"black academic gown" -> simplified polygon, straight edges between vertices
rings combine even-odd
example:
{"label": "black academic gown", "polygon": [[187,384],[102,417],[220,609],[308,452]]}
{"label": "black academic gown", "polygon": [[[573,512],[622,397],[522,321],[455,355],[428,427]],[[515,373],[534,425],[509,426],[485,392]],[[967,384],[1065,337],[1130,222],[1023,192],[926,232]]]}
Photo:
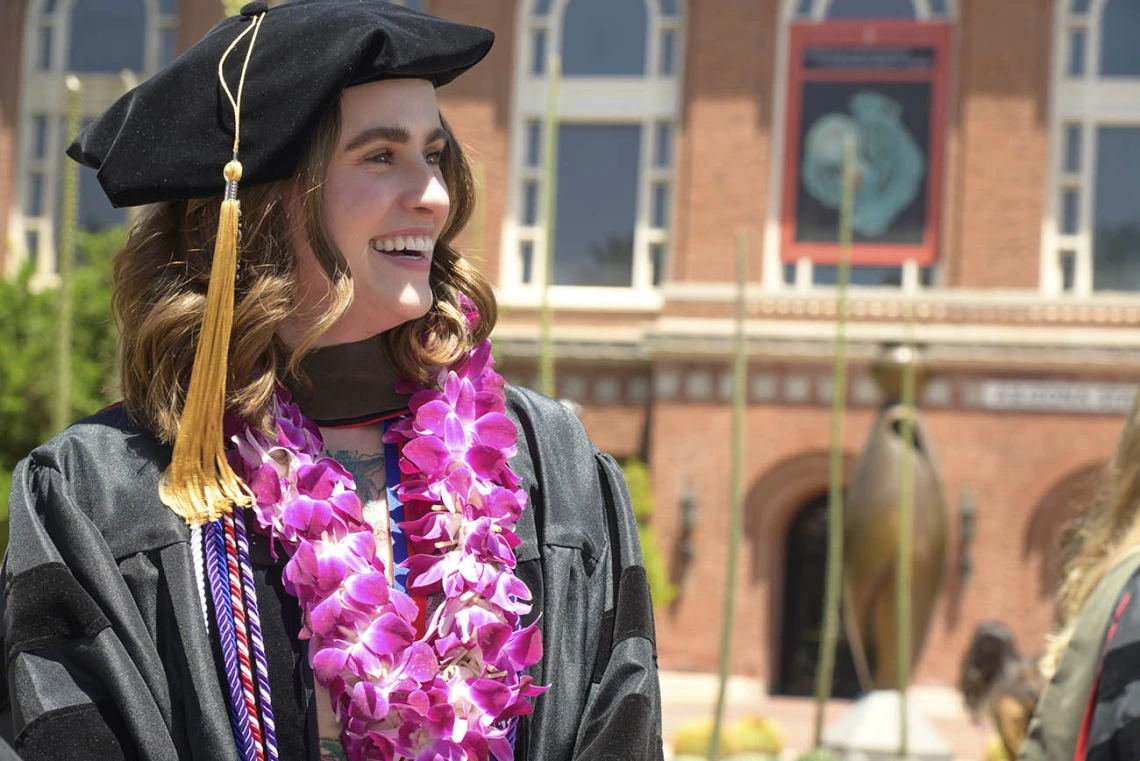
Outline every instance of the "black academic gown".
{"label": "black academic gown", "polygon": [[[25,760],[58,759],[237,760],[216,646],[205,629],[186,525],[158,500],[158,482],[171,451],[129,420],[120,406],[77,422],[17,466],[10,503],[11,539],[5,562],[2,609],[6,683],[17,750]],[[552,686],[519,725],[515,759],[532,761],[661,759],[660,705],[652,609],[628,493],[616,462],[593,448],[578,420],[560,405],[530,391],[507,386],[508,413],[519,427],[519,453],[510,463],[529,493],[529,505],[518,525],[517,574],[534,593],[534,608],[525,621],[539,620],[545,657],[529,671],[538,683]],[[263,538],[254,534],[251,542],[281,760],[315,758],[317,744],[311,675],[298,634],[300,618],[296,601],[283,592],[280,581],[284,555],[274,561]]]}

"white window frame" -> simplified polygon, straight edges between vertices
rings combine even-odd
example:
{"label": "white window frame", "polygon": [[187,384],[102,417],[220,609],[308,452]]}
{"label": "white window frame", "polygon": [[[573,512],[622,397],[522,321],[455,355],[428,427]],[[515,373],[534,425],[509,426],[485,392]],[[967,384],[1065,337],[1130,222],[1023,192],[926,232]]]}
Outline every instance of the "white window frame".
{"label": "white window frame", "polygon": [[[25,22],[17,129],[17,157],[13,201],[9,213],[9,228],[14,245],[8,260],[9,272],[19,271],[27,256],[27,234],[37,234],[37,264],[33,282],[40,287],[57,281],[58,260],[55,236],[58,190],[64,160],[62,132],[66,98],[65,67],[70,39],[72,13],[78,0],[56,0],[54,12],[48,14],[43,11],[48,0],[29,0]],[[162,13],[160,0],[142,0],[146,13],[143,72],[79,74],[83,86],[82,119],[92,118],[103,112],[128,89],[158,70],[163,33],[177,34],[178,20],[176,13]],[[33,174],[42,176],[40,215],[33,217],[25,215]],[[51,61],[48,70],[41,70],[41,29],[52,29]],[[33,157],[37,116],[46,118],[44,157]]]}
{"label": "white window frame", "polygon": [[[647,11],[646,64],[645,76],[563,77],[559,84],[559,124],[638,124],[641,128],[638,191],[634,237],[631,287],[551,285],[549,298],[554,307],[642,310],[659,310],[663,302],[659,287],[652,285],[651,245],[664,246],[661,282],[667,281],[670,236],[676,195],[674,178],[680,117],[683,62],[685,2],[676,0],[677,14],[673,17],[662,16],[658,0],[644,0]],[[546,235],[541,205],[543,172],[540,155],[539,167],[527,167],[528,125],[534,121],[545,128],[548,86],[547,77],[532,74],[534,31],[545,30],[547,51],[561,47],[562,19],[571,0],[552,0],[544,18],[534,13],[539,0],[519,2],[510,142],[508,196],[502,236],[499,300],[510,306],[531,307],[539,305],[545,270]],[[653,187],[660,182],[669,186],[666,230],[652,226]],[[670,123],[670,167],[658,170],[653,163],[659,123]],[[523,226],[525,183],[538,182],[539,208],[535,226]],[[660,42],[664,31],[673,31],[673,75],[659,75]],[[521,243],[532,243],[531,282],[522,283]]]}
{"label": "white window frame", "polygon": [[[784,199],[784,161],[769,161],[768,203],[763,240],[763,286],[765,291],[832,292],[835,286],[814,285],[814,263],[806,257],[795,261],[794,283],[785,283],[785,265],[780,256],[782,214]],[[788,111],[788,83],[790,72],[790,44],[792,23],[827,22],[832,0],[811,0],[810,13],[806,16],[798,15],[801,0],[781,0],[775,58],[771,129],[769,135],[769,156],[784,156]],[[902,265],[901,287],[889,286],[854,286],[866,291],[879,290],[890,293],[915,293],[923,289],[920,280],[920,268],[914,260],[907,260]],[[956,23],[958,16],[958,0],[946,0],[946,13],[938,16],[932,15],[929,0],[912,0],[916,21],[941,21]],[[932,267],[932,284],[926,288],[938,288],[942,259]]]}
{"label": "white window frame", "polygon": [[[1040,263],[1040,290],[1046,296],[1089,297],[1095,294],[1135,294],[1131,291],[1093,290],[1094,232],[1097,149],[1097,134],[1101,126],[1140,128],[1140,78],[1100,78],[1102,17],[1108,0],[1091,0],[1088,11],[1083,17],[1069,12],[1073,0],[1058,0],[1055,12],[1052,56],[1053,60],[1049,149],[1049,167]],[[1080,131],[1079,172],[1064,172],[1066,128],[1076,126]],[[1069,76],[1072,34],[1084,31],[1085,58],[1083,76]],[[1079,194],[1075,234],[1064,234],[1062,195],[1071,190]],[[1074,257],[1072,289],[1067,292],[1063,286],[1063,258],[1070,254]]]}

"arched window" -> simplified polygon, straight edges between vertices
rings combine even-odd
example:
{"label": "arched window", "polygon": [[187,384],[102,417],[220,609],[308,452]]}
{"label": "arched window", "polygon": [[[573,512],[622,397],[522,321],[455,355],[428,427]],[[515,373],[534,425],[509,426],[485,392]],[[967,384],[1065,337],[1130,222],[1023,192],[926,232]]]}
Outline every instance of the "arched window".
{"label": "arched window", "polygon": [[955,10],[953,0],[783,0],[780,19],[771,153],[785,159],[771,162],[769,180],[773,198],[765,225],[765,279],[767,287],[803,290],[837,284],[838,222],[843,143],[847,135],[855,139],[857,171],[851,278],[852,285],[916,289],[934,284],[937,259],[946,73],[949,68],[949,33]]}
{"label": "arched window", "polygon": [[1136,55],[1135,41],[1140,32],[1140,7],[1132,0],[1066,0],[1058,2],[1055,29],[1049,187],[1040,284],[1045,293],[1086,295],[1094,291],[1140,291],[1140,208],[1134,201],[1140,194],[1140,56]]}
{"label": "arched window", "polygon": [[[25,23],[18,137],[19,142],[13,238],[23,242],[9,259],[12,267],[19,267],[28,256],[36,262],[37,280],[49,283],[56,273],[57,218],[61,200],[63,152],[71,138],[64,123],[64,80],[70,72],[79,76],[83,85],[82,116],[86,121],[102,112],[122,93],[169,61],[174,55],[177,29],[176,0],[30,0]],[[80,169],[79,223],[83,228],[96,229],[123,223],[127,214],[110,206],[90,169]]]}
{"label": "arched window", "polygon": [[542,210],[544,146],[549,56],[554,51],[561,56],[563,75],[559,85],[557,180],[552,278],[555,302],[575,306],[589,304],[653,306],[660,303],[657,287],[664,276],[668,246],[674,144],[680,95],[681,11],[677,0],[530,0],[521,4],[514,97],[511,210],[505,225],[502,294],[506,303],[534,303],[545,274],[546,221]]}

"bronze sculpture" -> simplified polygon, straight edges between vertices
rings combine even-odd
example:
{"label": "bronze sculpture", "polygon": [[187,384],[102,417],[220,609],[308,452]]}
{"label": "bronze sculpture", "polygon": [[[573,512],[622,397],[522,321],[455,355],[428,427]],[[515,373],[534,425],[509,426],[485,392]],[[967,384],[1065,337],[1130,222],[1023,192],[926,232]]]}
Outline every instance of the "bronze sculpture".
{"label": "bronze sculpture", "polygon": [[[865,689],[898,689],[896,582],[900,478],[906,445],[901,424],[908,412],[900,400],[902,371],[907,362],[916,361],[916,399],[920,394],[927,375],[913,348],[901,345],[886,345],[871,367],[884,399],[849,484],[845,522],[844,582],[846,628]],[[947,520],[942,490],[928,431],[915,407],[912,460],[914,497],[913,585],[911,599],[911,667],[917,661],[943,578]]]}

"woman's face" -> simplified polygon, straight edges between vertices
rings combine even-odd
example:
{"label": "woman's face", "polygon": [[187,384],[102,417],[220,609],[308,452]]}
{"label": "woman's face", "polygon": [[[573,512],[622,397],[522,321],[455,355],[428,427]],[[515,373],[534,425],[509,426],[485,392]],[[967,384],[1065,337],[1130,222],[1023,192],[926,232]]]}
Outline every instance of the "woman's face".
{"label": "woman's face", "polygon": [[[361,341],[424,315],[432,305],[429,277],[434,244],[448,216],[450,203],[440,164],[446,144],[434,88],[427,80],[383,80],[344,89],[340,102],[342,130],[332,155],[323,187],[326,227],[347,263],[353,277],[354,301],[340,320],[318,340],[317,346]],[[332,286],[306,242],[298,250],[298,315],[320,314]]]}

